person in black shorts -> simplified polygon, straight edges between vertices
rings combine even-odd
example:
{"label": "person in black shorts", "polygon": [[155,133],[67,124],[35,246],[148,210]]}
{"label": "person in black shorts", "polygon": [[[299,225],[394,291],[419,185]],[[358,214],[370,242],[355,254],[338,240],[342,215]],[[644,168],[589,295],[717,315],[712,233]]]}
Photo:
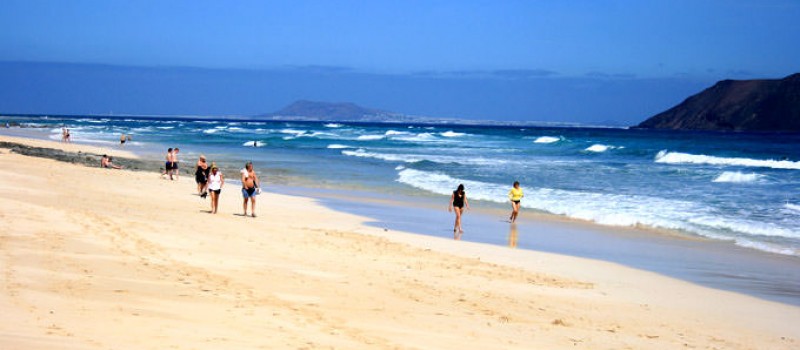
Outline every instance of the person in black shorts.
{"label": "person in black shorts", "polygon": [[169,175],[171,181],[173,178],[172,172],[173,168],[173,150],[172,148],[168,148],[168,150],[167,154],[165,158],[166,159],[165,164],[165,169],[163,173],[161,174],[162,178],[166,175]]}
{"label": "person in black shorts", "polygon": [[464,190],[464,185],[460,184],[456,190],[452,193],[448,207],[448,211],[454,211],[456,216],[454,226],[454,239],[460,239],[461,235],[463,231],[461,224],[461,217],[465,208],[469,210],[469,206],[466,194]]}

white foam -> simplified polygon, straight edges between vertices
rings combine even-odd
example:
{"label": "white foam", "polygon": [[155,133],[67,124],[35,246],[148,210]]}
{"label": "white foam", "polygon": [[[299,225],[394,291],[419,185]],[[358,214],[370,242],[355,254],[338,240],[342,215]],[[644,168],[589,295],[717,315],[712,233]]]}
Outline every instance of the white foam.
{"label": "white foam", "polygon": [[742,183],[755,182],[765,177],[764,175],[753,173],[748,174],[739,172],[730,172],[726,171],[721,174],[715,178],[712,182],[723,183]]}
{"label": "white foam", "polygon": [[769,243],[761,242],[755,242],[751,240],[745,239],[738,239],[734,242],[740,246],[760,250],[777,254],[787,255],[800,256],[800,250],[791,248]]}
{"label": "white foam", "polygon": [[316,132],[306,133],[297,135],[297,137],[309,137],[313,138],[326,137],[333,137],[337,136],[336,134],[325,132],[320,132]]}
{"label": "white foam", "polygon": [[279,132],[285,134],[289,134],[297,136],[307,133],[306,132],[305,130],[287,129],[281,129],[283,130],[279,130]]}
{"label": "white foam", "polygon": [[451,131],[448,131],[440,133],[441,136],[446,137],[459,137],[464,136],[467,134]]}
{"label": "white foam", "polygon": [[243,143],[242,146],[249,147],[262,147],[266,146],[267,143],[262,141],[258,141],[257,144],[255,140],[252,141],[248,141]]}
{"label": "white foam", "polygon": [[392,154],[385,154],[370,152],[368,152],[364,149],[358,149],[354,151],[346,150],[341,152],[343,155],[357,157],[378,159],[387,161],[400,162],[418,162],[423,159],[413,159],[404,155]]}
{"label": "white foam", "polygon": [[437,138],[431,133],[421,133],[417,134],[411,134],[408,136],[401,136],[394,138],[401,141],[412,142],[441,142],[441,140]]}
{"label": "white foam", "polygon": [[385,136],[404,135],[410,135],[411,133],[405,131],[401,131],[389,130],[384,133]]}
{"label": "white foam", "polygon": [[785,206],[785,208],[796,211],[800,212],[800,205],[793,204],[789,203],[786,203]]}
{"label": "white foam", "polygon": [[698,155],[676,152],[670,152],[666,150],[658,151],[654,161],[658,163],[675,164],[701,164],[731,166],[758,167],[762,167],[780,169],[787,169],[800,170],[800,162],[796,162],[787,160],[763,160],[746,158],[720,157],[704,155]]}
{"label": "white foam", "polygon": [[607,150],[615,148],[614,146],[605,145],[601,144],[593,144],[585,149],[585,151],[591,152],[600,153],[607,151]]}
{"label": "white foam", "polygon": [[545,144],[553,143],[563,140],[559,137],[545,136],[541,136],[532,142],[534,143]]}
{"label": "white foam", "polygon": [[216,128],[214,129],[209,129],[203,130],[203,133],[208,134],[213,134],[219,131],[221,129],[216,129]]}
{"label": "white foam", "polygon": [[380,140],[384,138],[386,136],[382,135],[361,135],[357,137],[356,140],[363,141],[367,141]]}
{"label": "white foam", "polygon": [[[627,226],[644,225],[652,227],[681,230],[716,239],[739,241],[744,237],[751,236],[779,237],[795,239],[800,238],[800,234],[788,228],[769,223],[758,222],[739,218],[721,217],[714,209],[690,202],[647,196],[610,194],[542,188],[526,188],[522,206],[526,208],[537,209],[551,213],[611,226]],[[442,173],[423,171],[412,169],[403,169],[398,174],[397,181],[435,194],[448,195],[452,189],[462,182],[465,186],[470,198],[498,203],[507,203],[507,194],[511,186],[454,178]]]}
{"label": "white foam", "polygon": [[355,150],[348,150],[342,151],[342,155],[357,157],[378,159],[391,162],[416,163],[426,161],[444,164],[454,164],[452,163],[493,166],[509,163],[507,160],[501,160],[486,158],[476,157],[440,155],[395,153],[386,153],[370,152],[362,148]]}
{"label": "white foam", "polygon": [[343,149],[352,148],[354,147],[350,146],[339,144],[331,144],[326,147],[329,149]]}
{"label": "white foam", "polygon": [[344,125],[336,123],[335,123],[328,123],[323,125],[326,127],[331,128],[340,128]]}

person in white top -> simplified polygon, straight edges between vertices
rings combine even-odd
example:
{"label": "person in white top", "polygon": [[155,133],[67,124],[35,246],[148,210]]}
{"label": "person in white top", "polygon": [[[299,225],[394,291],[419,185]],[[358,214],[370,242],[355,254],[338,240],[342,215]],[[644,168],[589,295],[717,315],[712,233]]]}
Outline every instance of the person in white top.
{"label": "person in white top", "polygon": [[217,213],[219,197],[224,183],[224,177],[218,169],[218,167],[214,165],[211,169],[208,180],[208,190],[211,196],[211,212],[213,215]]}

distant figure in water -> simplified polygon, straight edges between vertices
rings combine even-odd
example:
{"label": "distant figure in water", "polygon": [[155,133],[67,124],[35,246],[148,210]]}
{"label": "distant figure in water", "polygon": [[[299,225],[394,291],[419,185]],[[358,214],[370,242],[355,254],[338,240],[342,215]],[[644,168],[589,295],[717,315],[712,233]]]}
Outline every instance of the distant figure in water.
{"label": "distant figure in water", "polygon": [[519,212],[521,199],[524,195],[523,191],[520,187],[519,181],[515,181],[512,188],[508,194],[510,200],[512,205],[512,212],[509,219],[510,223],[514,223],[517,217]]}
{"label": "distant figure in water", "polygon": [[258,141],[253,141],[253,147],[258,147],[257,142]]}
{"label": "distant figure in water", "polygon": [[120,137],[120,145],[123,146],[124,146],[124,145],[127,140],[126,136],[123,132]]}
{"label": "distant figure in water", "polygon": [[469,209],[469,206],[465,191],[464,190],[464,185],[460,184],[456,190],[452,193],[448,207],[448,212],[453,211],[455,212],[454,232],[454,239],[458,240],[463,233],[463,229],[461,225],[461,219],[464,209]]}

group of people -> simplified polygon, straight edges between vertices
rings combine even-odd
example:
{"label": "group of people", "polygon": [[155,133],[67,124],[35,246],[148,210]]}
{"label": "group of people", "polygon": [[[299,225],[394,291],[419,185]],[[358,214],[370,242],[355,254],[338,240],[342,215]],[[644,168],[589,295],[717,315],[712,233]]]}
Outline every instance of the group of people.
{"label": "group of people", "polygon": [[[218,210],[220,195],[225,182],[225,177],[214,162],[209,166],[204,155],[200,155],[196,165],[195,178],[197,185],[198,194],[201,198],[205,198],[210,195],[211,207],[210,213],[216,214]],[[252,162],[247,162],[244,168],[240,171],[242,187],[243,205],[243,215],[248,217],[248,202],[250,205],[250,216],[256,217],[256,196],[261,193],[260,182],[253,166]]]}
{"label": "group of people", "polygon": [[63,128],[62,126],[62,135],[61,142],[64,143],[70,143],[71,141],[71,135],[69,129],[64,126]]}
{"label": "group of people", "polygon": [[[464,184],[460,184],[452,194],[448,206],[448,211],[453,211],[455,215],[454,229],[453,230],[455,239],[460,239],[460,238],[464,231],[461,225],[461,218],[465,209],[469,209],[469,203],[466,194]],[[521,200],[524,196],[523,190],[522,190],[518,181],[515,181],[511,189],[508,194],[508,197],[512,207],[512,211],[508,221],[513,224],[516,220],[520,209]]]}
{"label": "group of people", "polygon": [[178,153],[180,152],[179,148],[169,148],[166,155],[166,159],[164,171],[161,173],[162,178],[169,174],[169,180],[177,180],[179,175],[179,168]]}
{"label": "group of people", "polygon": [[219,169],[214,162],[209,166],[204,155],[200,155],[199,159],[196,165],[195,177],[198,187],[198,194],[201,198],[205,198],[210,195],[211,208],[210,213],[215,214],[217,213],[220,194],[225,181],[223,175],[219,170]]}

